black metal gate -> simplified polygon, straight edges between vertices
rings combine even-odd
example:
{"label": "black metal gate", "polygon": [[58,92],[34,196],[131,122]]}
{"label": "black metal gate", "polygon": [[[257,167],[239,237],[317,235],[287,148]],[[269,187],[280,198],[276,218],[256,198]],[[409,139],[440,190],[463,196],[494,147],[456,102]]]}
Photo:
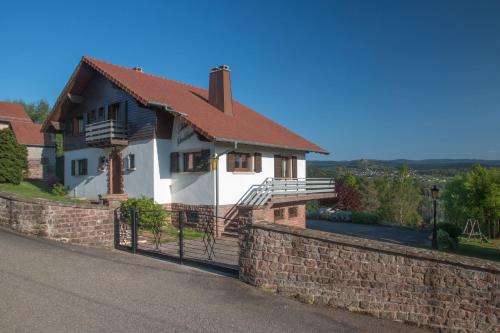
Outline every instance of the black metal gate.
{"label": "black metal gate", "polygon": [[[117,211],[115,222],[115,248],[184,264],[202,266],[237,276],[239,267],[239,253],[238,238],[233,235],[217,235],[216,226],[216,216],[198,211],[165,211],[165,215],[157,216],[158,212],[142,210],[138,211],[132,208],[128,213],[123,214]],[[218,218],[222,220],[238,225],[240,221],[234,219]]]}

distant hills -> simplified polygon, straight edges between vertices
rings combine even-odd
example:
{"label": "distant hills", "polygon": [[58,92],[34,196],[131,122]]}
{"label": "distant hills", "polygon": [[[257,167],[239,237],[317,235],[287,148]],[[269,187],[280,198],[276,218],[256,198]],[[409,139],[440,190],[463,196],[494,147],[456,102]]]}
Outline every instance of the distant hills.
{"label": "distant hills", "polygon": [[415,160],[401,159],[389,160],[359,159],[361,160],[339,161],[307,161],[308,166],[313,166],[321,168],[326,167],[376,168],[397,168],[407,163],[411,169],[419,170],[424,169],[447,169],[451,168],[456,169],[469,168],[476,164],[479,164],[485,167],[500,167],[500,160],[465,159],[433,159]]}
{"label": "distant hills", "polygon": [[360,159],[361,160],[341,161],[307,161],[307,173],[308,177],[325,177],[343,175],[346,171],[359,176],[378,176],[393,172],[406,163],[412,171],[419,175],[428,175],[442,177],[451,177],[457,174],[468,171],[473,165],[478,164],[488,168],[493,167],[500,167],[500,160],[462,159],[436,159],[414,160],[401,159],[389,160],[382,160]]}

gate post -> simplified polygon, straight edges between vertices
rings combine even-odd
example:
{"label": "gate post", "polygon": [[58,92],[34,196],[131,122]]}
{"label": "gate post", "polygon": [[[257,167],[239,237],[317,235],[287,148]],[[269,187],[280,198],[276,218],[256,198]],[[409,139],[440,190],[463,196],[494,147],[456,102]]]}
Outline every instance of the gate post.
{"label": "gate post", "polygon": [[120,243],[120,232],[119,227],[120,229],[120,224],[118,210],[114,210],[113,217],[114,215],[114,247],[117,248]]}
{"label": "gate post", "polygon": [[184,237],[183,233],[184,225],[184,220],[186,217],[186,213],[183,211],[179,211],[179,260],[180,264],[183,264],[184,250]]}
{"label": "gate post", "polygon": [[137,221],[137,213],[136,209],[132,207],[131,209],[130,207],[131,225],[131,245],[132,253],[136,253],[137,251],[137,226],[138,228]]}

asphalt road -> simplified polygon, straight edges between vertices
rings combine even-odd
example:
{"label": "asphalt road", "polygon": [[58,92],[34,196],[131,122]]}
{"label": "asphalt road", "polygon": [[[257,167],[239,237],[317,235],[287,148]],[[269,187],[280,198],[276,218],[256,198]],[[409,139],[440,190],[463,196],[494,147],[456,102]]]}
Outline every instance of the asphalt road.
{"label": "asphalt road", "polygon": [[307,228],[353,236],[366,238],[404,245],[417,246],[430,246],[431,241],[429,240],[430,231],[415,230],[404,228],[375,225],[366,225],[343,222],[337,222],[321,220],[307,220],[306,225]]}
{"label": "asphalt road", "polygon": [[240,282],[236,279],[128,253],[71,246],[40,239],[29,238],[0,229],[0,332],[331,332],[420,332],[415,328],[359,314],[322,307],[302,304],[297,301],[268,293]]}

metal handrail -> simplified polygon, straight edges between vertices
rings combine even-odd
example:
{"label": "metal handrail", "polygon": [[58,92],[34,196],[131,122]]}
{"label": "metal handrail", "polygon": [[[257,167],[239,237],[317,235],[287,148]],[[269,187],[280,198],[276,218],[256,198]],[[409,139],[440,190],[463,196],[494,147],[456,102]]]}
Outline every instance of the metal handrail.
{"label": "metal handrail", "polygon": [[260,206],[266,203],[271,199],[273,195],[301,195],[327,193],[331,193],[335,191],[335,184],[333,178],[267,178],[259,185],[253,185],[240,200],[240,205],[249,206]]}

